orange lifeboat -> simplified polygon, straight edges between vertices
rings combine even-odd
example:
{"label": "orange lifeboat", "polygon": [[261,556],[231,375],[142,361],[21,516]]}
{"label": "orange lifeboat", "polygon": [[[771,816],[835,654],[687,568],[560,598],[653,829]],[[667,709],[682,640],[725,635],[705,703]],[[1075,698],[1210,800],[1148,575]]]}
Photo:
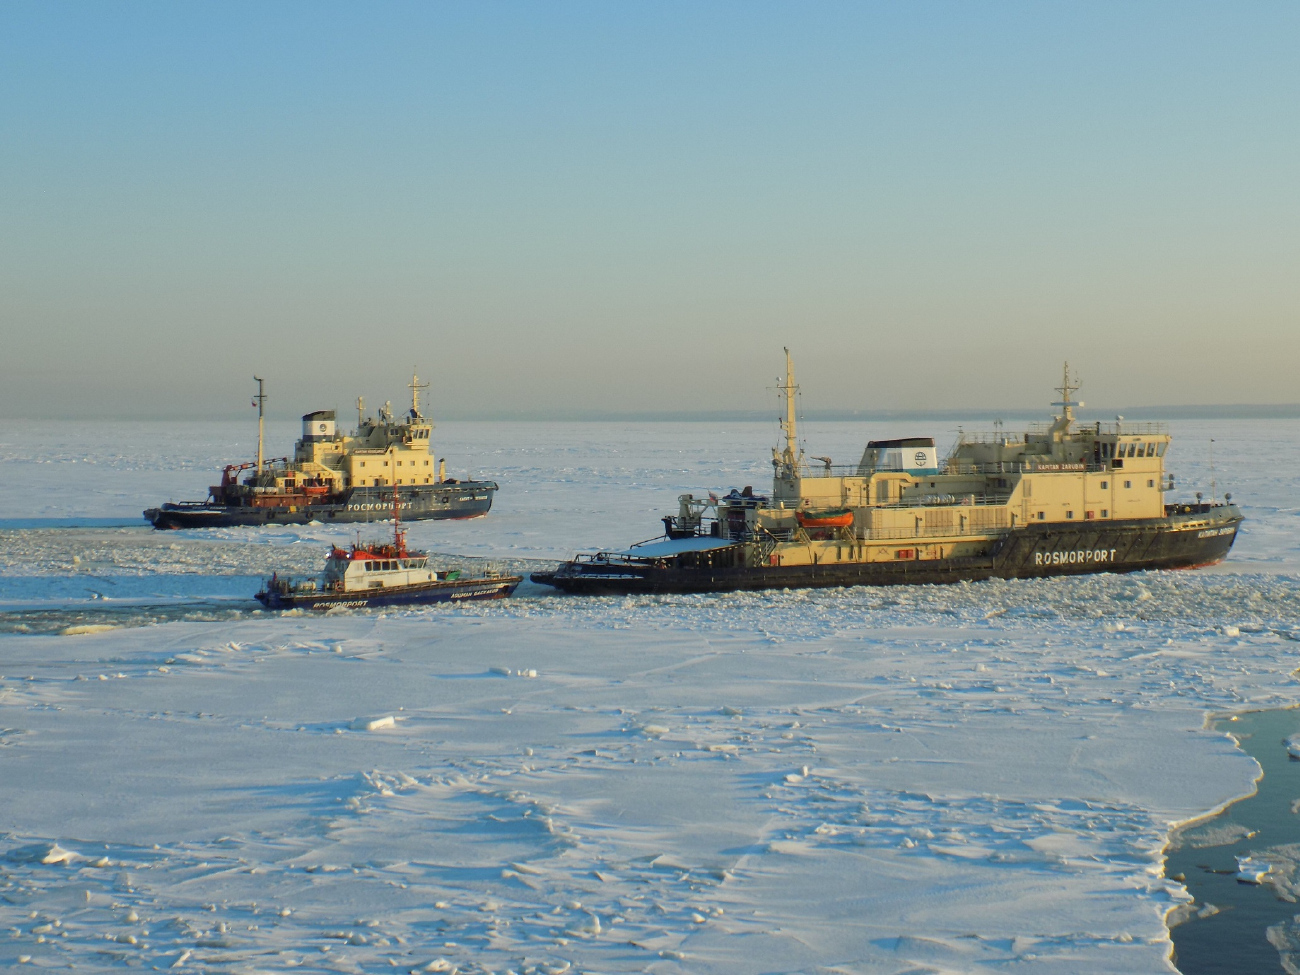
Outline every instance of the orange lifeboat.
{"label": "orange lifeboat", "polygon": [[802,528],[838,528],[847,527],[853,524],[854,518],[853,512],[846,508],[812,511],[796,511],[796,519]]}

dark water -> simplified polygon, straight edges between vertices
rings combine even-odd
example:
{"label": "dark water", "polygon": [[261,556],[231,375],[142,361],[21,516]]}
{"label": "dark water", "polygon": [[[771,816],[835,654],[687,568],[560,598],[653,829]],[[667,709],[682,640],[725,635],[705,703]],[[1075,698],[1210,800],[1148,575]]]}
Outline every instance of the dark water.
{"label": "dark water", "polygon": [[[0,520],[0,635],[55,635],[70,629],[139,627],[172,622],[222,622],[256,615],[263,610],[253,597],[273,571],[284,577],[311,578],[321,573],[330,536],[301,538],[296,534],[239,533],[231,537],[202,532],[158,532],[134,521],[126,527],[104,527],[92,523],[111,519],[65,519],[76,525],[56,528],[57,519]],[[554,568],[554,560],[492,559],[432,551],[430,559],[437,567],[479,571],[490,568],[522,575],[539,568]]]}
{"label": "dark water", "polygon": [[0,530],[21,530],[67,528],[80,528],[97,529],[126,527],[131,528],[141,528],[142,518],[126,518],[58,517],[38,518],[0,518]]}
{"label": "dark water", "polygon": [[262,608],[254,599],[241,600],[198,600],[152,604],[144,603],[119,606],[39,608],[0,610],[0,635],[54,635],[76,627],[137,627],[172,622],[219,622],[255,616],[263,612]]}
{"label": "dark water", "polygon": [[[1172,929],[1177,968],[1185,975],[1262,975],[1266,973],[1300,973],[1300,807],[1300,762],[1289,757],[1284,739],[1300,732],[1300,708],[1249,713],[1218,721],[1214,726],[1231,733],[1265,771],[1256,794],[1233,804],[1220,815],[1181,830],[1166,860],[1166,875],[1178,879],[1180,874],[1195,900],[1190,917]],[[1238,880],[1238,857],[1248,857],[1272,868],[1260,884]]]}

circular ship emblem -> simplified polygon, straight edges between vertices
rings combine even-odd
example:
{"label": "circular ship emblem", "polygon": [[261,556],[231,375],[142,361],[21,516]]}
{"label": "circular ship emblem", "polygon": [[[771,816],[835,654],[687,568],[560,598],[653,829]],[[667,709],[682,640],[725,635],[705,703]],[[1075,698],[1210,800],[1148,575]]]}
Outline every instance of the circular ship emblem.
{"label": "circular ship emblem", "polygon": [[319,429],[322,433],[326,431],[327,427],[326,423],[319,423]]}
{"label": "circular ship emblem", "polygon": [[919,467],[925,464],[927,460],[926,452],[918,450],[914,455],[914,461]]}

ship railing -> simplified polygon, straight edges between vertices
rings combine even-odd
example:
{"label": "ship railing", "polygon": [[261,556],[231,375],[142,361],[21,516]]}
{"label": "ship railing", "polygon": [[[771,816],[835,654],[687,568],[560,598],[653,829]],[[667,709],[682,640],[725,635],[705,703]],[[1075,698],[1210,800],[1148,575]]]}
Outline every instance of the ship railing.
{"label": "ship railing", "polygon": [[1063,462],[1036,459],[1032,461],[1010,461],[976,462],[948,460],[944,466],[944,474],[969,475],[989,475],[1012,474],[1105,472],[1111,469],[1109,462],[1097,462],[1092,460],[1073,462]]}
{"label": "ship railing", "polygon": [[870,472],[863,472],[859,464],[835,464],[827,465],[810,463],[806,461],[800,466],[799,475],[803,478],[855,477],[868,476]]}
{"label": "ship railing", "polygon": [[743,538],[733,540],[758,544],[764,561],[778,544],[805,544],[815,539],[822,540],[838,539],[846,542],[984,535],[1007,530],[1010,526],[1009,517],[973,524],[969,518],[965,524],[912,527],[908,528],[883,528],[861,529],[852,526],[838,529],[795,529],[751,532]]}
{"label": "ship railing", "polygon": [[[1035,422],[1027,425],[1027,434],[1008,434],[1004,432],[972,431],[958,431],[957,446],[996,446],[1010,447],[1022,445],[1032,438],[1039,438],[1049,435],[1053,424]],[[1076,421],[1073,428],[1074,435],[1091,433],[1109,435],[1159,435],[1168,433],[1167,424],[1158,422],[1124,423],[1092,423]]]}
{"label": "ship railing", "polygon": [[1165,515],[1186,514],[1207,514],[1230,505],[1230,502],[1173,502],[1165,505]]}
{"label": "ship railing", "polygon": [[876,508],[898,509],[964,507],[1001,507],[1007,504],[1010,497],[1009,493],[959,494],[930,495],[902,499],[894,502],[877,504]]}
{"label": "ship railing", "polygon": [[[1153,421],[1133,422],[1129,421],[1107,422],[1091,422],[1076,418],[1072,429],[1075,434],[1092,431],[1107,435],[1168,435],[1168,423]],[[1054,424],[1043,422],[1035,422],[1028,425],[1027,429],[1029,436],[1044,436],[1049,434]],[[967,435],[966,442],[971,442],[972,435]]]}
{"label": "ship railing", "polygon": [[[616,551],[601,550],[593,552],[581,552],[576,554],[572,560],[576,563],[621,564],[643,563],[654,560],[655,556],[644,556],[626,555],[622,550]],[[629,551],[650,544],[670,540],[671,536],[665,534],[637,542],[628,546]]]}
{"label": "ship railing", "polygon": [[[1118,435],[1167,435],[1169,431],[1168,423],[1158,422],[1136,422],[1122,421],[1114,423],[1091,424],[1095,429],[1099,428],[1100,433]],[[1083,424],[1084,428],[1090,425]]]}
{"label": "ship railing", "polygon": [[852,526],[836,529],[794,529],[750,532],[734,541],[758,544],[764,560],[778,544],[804,544],[814,540],[871,541],[962,536],[976,536],[1005,531],[1011,527],[1009,517],[973,520],[953,525],[923,525],[919,527],[861,529]]}
{"label": "ship railing", "polygon": [[[1075,462],[1061,462],[1045,459],[984,462],[954,461],[950,459],[941,464],[942,473],[970,475],[1044,473],[1059,472],[1063,469],[1068,472],[1102,472],[1110,469],[1108,462],[1099,463],[1092,460]],[[903,473],[906,468],[878,467],[855,465],[806,466],[800,470],[801,477],[809,479],[839,477],[848,478],[867,478],[876,473]]]}
{"label": "ship railing", "polygon": [[1026,438],[1024,434],[1009,434],[1005,432],[969,431],[959,431],[956,445],[982,445],[1012,447],[1023,444]]}
{"label": "ship railing", "polygon": [[918,528],[873,528],[865,531],[859,530],[856,534],[856,539],[865,541],[904,540],[920,538],[985,535],[995,532],[1004,532],[1012,526],[1000,519],[997,523],[973,525],[968,522],[964,525],[944,526],[922,526]]}

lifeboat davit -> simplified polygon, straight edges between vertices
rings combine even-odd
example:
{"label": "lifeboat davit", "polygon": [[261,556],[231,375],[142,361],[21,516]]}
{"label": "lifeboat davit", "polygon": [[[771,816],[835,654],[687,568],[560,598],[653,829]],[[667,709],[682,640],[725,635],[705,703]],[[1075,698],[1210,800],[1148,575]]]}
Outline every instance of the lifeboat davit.
{"label": "lifeboat davit", "polygon": [[854,518],[853,512],[846,508],[803,511],[796,511],[796,519],[802,528],[838,528],[847,527],[853,524]]}

